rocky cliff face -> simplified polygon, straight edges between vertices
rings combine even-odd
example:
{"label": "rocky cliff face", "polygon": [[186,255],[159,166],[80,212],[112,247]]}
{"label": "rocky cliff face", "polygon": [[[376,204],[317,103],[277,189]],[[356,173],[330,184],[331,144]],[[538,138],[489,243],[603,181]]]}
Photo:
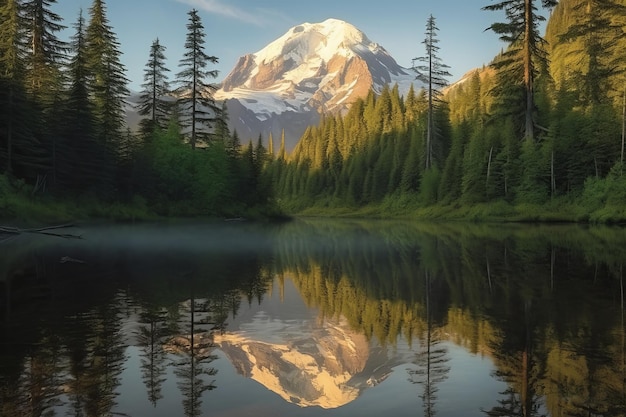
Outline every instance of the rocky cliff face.
{"label": "rocky cliff face", "polygon": [[215,97],[219,100],[226,100],[230,113],[231,129],[236,129],[242,138],[255,138],[261,132],[267,141],[270,132],[277,139],[285,128],[288,149],[293,147],[308,125],[317,123],[321,113],[340,113],[346,111],[357,98],[364,97],[371,88],[379,92],[385,84],[398,84],[402,92],[407,90],[416,77],[408,70],[399,66],[383,47],[369,40],[365,34],[346,22],[334,18],[315,24],[306,23],[291,28],[287,33],[258,52],[241,57],[237,64],[223,82]]}

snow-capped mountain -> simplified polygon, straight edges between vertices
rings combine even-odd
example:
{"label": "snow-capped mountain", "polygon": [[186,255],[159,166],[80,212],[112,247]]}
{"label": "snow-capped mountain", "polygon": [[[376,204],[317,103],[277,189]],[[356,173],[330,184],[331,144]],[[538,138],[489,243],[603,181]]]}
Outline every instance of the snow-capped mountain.
{"label": "snow-capped mountain", "polygon": [[372,86],[377,93],[387,84],[398,84],[401,91],[407,91],[416,76],[410,71],[400,66],[383,47],[369,40],[365,34],[347,22],[335,19],[329,19],[321,23],[305,23],[291,28],[285,34],[256,53],[243,56],[224,80],[221,87],[215,94],[216,100],[226,100],[230,117],[231,129],[236,129],[241,138],[254,138],[261,133],[266,140],[271,132],[276,140],[280,138],[281,130],[285,129],[287,148],[292,148],[308,125],[318,123],[320,114],[325,112],[338,113],[346,111],[357,98],[364,97]]}

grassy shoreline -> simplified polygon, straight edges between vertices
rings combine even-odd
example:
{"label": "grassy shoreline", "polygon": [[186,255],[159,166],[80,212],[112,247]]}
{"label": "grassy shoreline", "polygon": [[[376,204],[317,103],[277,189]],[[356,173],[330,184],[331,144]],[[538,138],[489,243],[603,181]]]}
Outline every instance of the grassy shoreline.
{"label": "grassy shoreline", "polygon": [[556,199],[545,204],[514,204],[503,201],[465,205],[458,203],[421,206],[412,202],[395,202],[388,199],[378,204],[372,204],[362,207],[345,207],[319,204],[299,210],[288,211],[296,216],[311,217],[378,218],[441,221],[492,222],[513,222],[522,223],[526,222],[545,223],[617,224],[626,224],[626,207],[610,205],[590,209],[580,204],[562,199]]}
{"label": "grassy shoreline", "polygon": [[282,219],[293,217],[377,218],[440,221],[493,222],[531,222],[554,223],[560,222],[602,224],[626,224],[626,205],[595,201],[592,205],[587,200],[562,197],[551,200],[544,204],[515,204],[502,200],[487,203],[469,204],[460,203],[423,205],[417,199],[405,196],[397,197],[391,196],[376,204],[349,207],[334,200],[321,200],[309,205],[284,202],[277,207],[230,207],[219,213],[205,213],[189,211],[189,205],[184,203],[172,203],[169,207],[151,208],[143,198],[137,197],[128,203],[100,201],[92,197],[84,197],[71,200],[61,200],[46,196],[32,196],[27,189],[22,190],[0,183],[0,219],[23,226],[56,223],[92,221],[111,221],[115,222],[138,221],[156,221],[174,218],[244,218],[257,220]]}
{"label": "grassy shoreline", "polygon": [[166,208],[161,207],[156,210],[148,205],[144,199],[136,198],[131,202],[126,203],[118,202],[103,202],[93,198],[87,197],[70,200],[61,200],[50,197],[39,197],[17,192],[2,193],[0,188],[0,224],[23,227],[44,225],[101,221],[120,222],[164,221],[179,218],[217,219],[242,218],[254,220],[283,219],[287,216],[271,207],[258,207],[250,208],[244,207],[230,208],[221,213],[205,213],[189,210],[189,205],[182,203],[175,203]]}

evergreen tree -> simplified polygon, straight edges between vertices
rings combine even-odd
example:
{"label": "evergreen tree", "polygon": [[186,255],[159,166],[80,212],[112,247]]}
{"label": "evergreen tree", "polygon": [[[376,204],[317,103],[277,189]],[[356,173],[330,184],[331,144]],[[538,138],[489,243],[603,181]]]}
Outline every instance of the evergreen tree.
{"label": "evergreen tree", "polygon": [[281,141],[279,149],[277,158],[283,160],[283,162],[286,158],[285,143],[285,133],[284,128],[281,133]]}
{"label": "evergreen tree", "polygon": [[621,50],[626,35],[623,29],[624,19],[626,15],[626,5],[621,2],[613,0],[584,0],[573,6],[572,11],[575,17],[574,21],[560,37],[558,41],[568,43],[582,39],[581,48],[577,51],[587,66],[583,70],[582,82],[585,100],[597,105],[606,98],[610,88],[611,77],[618,73],[622,73],[626,57]]}
{"label": "evergreen tree", "polygon": [[464,120],[455,127],[452,137],[452,143],[450,153],[446,160],[444,168],[442,172],[438,193],[441,199],[450,202],[456,201],[461,196],[462,188],[462,171],[463,153],[465,144],[469,135],[469,122]]}
{"label": "evergreen tree", "polygon": [[428,95],[428,116],[426,138],[425,169],[428,170],[433,166],[433,145],[436,135],[436,130],[434,122],[434,117],[436,102],[441,96],[441,89],[448,84],[446,78],[452,75],[447,70],[450,66],[443,64],[438,54],[439,50],[437,33],[439,29],[436,25],[436,20],[431,14],[427,21],[426,30],[426,39],[422,42],[426,48],[426,56],[414,59],[422,64],[412,67],[418,73],[417,78],[428,85],[427,93]]}
{"label": "evergreen tree", "polygon": [[149,116],[140,122],[142,135],[148,136],[153,132],[155,128],[166,129],[169,122],[169,115],[171,106],[168,95],[169,91],[169,86],[166,73],[170,70],[165,66],[165,46],[161,45],[158,38],[152,44],[150,49],[149,58],[144,71],[144,82],[142,85],[143,90],[140,96],[139,107],[138,113],[142,116]]}
{"label": "evergreen tree", "polygon": [[0,7],[0,165],[8,174],[12,174],[22,178],[33,178],[48,168],[48,161],[43,147],[34,134],[32,127],[33,123],[33,107],[27,96],[25,89],[25,73],[28,54],[28,34],[25,30],[29,26],[25,22],[21,3],[17,0],[6,0]]}
{"label": "evergreen tree", "polygon": [[70,49],[73,54],[68,65],[68,76],[69,88],[61,122],[63,131],[62,137],[55,151],[54,163],[54,184],[61,190],[72,190],[76,192],[84,192],[92,188],[96,188],[103,170],[101,153],[106,152],[104,143],[97,140],[93,110],[93,104],[90,99],[89,82],[89,71],[87,57],[87,45],[85,31],[85,21],[81,10],[74,26],[75,32],[70,41]]}
{"label": "evergreen tree", "polygon": [[16,129],[18,110],[24,107],[19,104],[22,89],[25,64],[26,37],[24,31],[24,26],[19,0],[6,0],[0,7],[0,77],[1,86],[0,90],[2,110],[1,114],[2,138],[2,158],[5,171],[9,174],[13,172],[14,156],[14,148],[17,134]]}
{"label": "evergreen tree", "polygon": [[30,23],[28,30],[28,41],[29,49],[26,61],[26,87],[37,107],[35,111],[37,116],[34,122],[34,133],[47,149],[47,153],[52,156],[52,176],[54,181],[57,166],[56,152],[59,145],[58,141],[62,127],[58,121],[62,118],[62,103],[66,85],[66,78],[62,68],[66,63],[68,48],[67,44],[59,39],[56,34],[66,28],[61,23],[63,19],[51,10],[51,6],[56,3],[56,0],[31,0],[24,2],[23,8],[26,21]]}
{"label": "evergreen tree", "polygon": [[63,18],[50,10],[52,4],[56,4],[56,0],[29,0],[24,2],[23,7],[25,18],[30,23],[28,35],[28,42],[30,50],[26,60],[27,78],[27,87],[39,102],[51,95],[58,95],[62,86],[60,71],[67,52],[67,45],[55,35],[66,27],[61,24]]}
{"label": "evergreen tree", "polygon": [[[539,63],[548,59],[545,49],[545,41],[539,34],[538,24],[546,19],[538,11],[535,0],[504,0],[492,5],[483,7],[483,10],[496,11],[504,10],[508,21],[492,24],[489,28],[500,36],[501,40],[509,44],[509,48],[493,63],[494,67],[505,74],[502,79],[508,79],[517,80],[523,86],[524,98],[524,137],[530,141],[534,141],[535,123],[534,119],[535,107],[535,79],[538,73]],[[545,8],[553,8],[558,2],[554,0],[541,0],[541,5]]]}
{"label": "evergreen tree", "polygon": [[205,36],[204,27],[196,9],[188,11],[189,19],[185,44],[185,53],[179,65],[182,69],[177,75],[177,80],[180,85],[178,105],[180,113],[186,115],[183,127],[189,129],[189,143],[194,150],[198,141],[208,142],[213,125],[219,117],[219,109],[215,104],[213,97],[216,86],[207,82],[207,78],[217,78],[218,70],[206,70],[208,64],[219,62],[217,57],[208,55],[205,51]]}
{"label": "evergreen tree", "polygon": [[89,86],[94,108],[94,113],[98,126],[98,135],[107,144],[113,144],[121,137],[125,123],[124,102],[129,93],[126,86],[128,81],[125,75],[125,70],[120,60],[121,54],[118,42],[106,15],[106,8],[104,0],[94,0],[89,11],[90,19],[85,34],[87,67],[89,71]]}
{"label": "evergreen tree", "polygon": [[229,125],[228,127],[229,116],[226,102],[225,100],[222,104],[220,111],[220,117],[217,118],[215,122],[215,129],[214,136],[217,141],[219,141],[228,147],[228,143],[231,137],[230,130]]}

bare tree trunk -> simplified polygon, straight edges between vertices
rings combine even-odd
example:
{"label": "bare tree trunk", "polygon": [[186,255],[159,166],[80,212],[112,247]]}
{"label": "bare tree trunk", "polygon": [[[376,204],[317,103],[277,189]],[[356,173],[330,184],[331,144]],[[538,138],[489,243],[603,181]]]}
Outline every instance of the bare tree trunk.
{"label": "bare tree trunk", "polygon": [[554,278],[556,255],[555,249],[553,246],[551,249],[551,259],[550,274],[551,290],[555,289],[554,288]]}
{"label": "bare tree trunk", "polygon": [[[13,165],[12,167],[13,159],[13,114],[8,118],[7,125],[7,163],[6,170],[7,174],[11,175],[13,170]],[[15,105],[13,101],[13,88],[11,85],[9,88],[9,98],[8,100],[10,109],[13,109]]]}
{"label": "bare tree trunk", "polygon": [[554,197],[556,189],[555,171],[554,166],[554,151],[552,151],[551,154],[551,196]]}
{"label": "bare tree trunk", "polygon": [[624,140],[626,137],[626,85],[624,85],[624,94],[622,97],[622,150],[619,161],[620,163],[620,175],[624,174]]}
{"label": "bare tree trunk", "polygon": [[487,275],[490,292],[490,293],[492,292],[492,288],[491,271],[489,258],[487,255],[486,260]]}
{"label": "bare tree trunk", "polygon": [[534,124],[533,120],[534,100],[534,80],[531,44],[531,40],[533,31],[533,4],[532,0],[525,0],[525,22],[523,54],[524,64],[524,80],[526,92],[525,130],[525,139],[529,141],[534,141]]}
{"label": "bare tree trunk", "polygon": [[[432,165],[432,152],[433,122],[433,107],[434,109],[433,100],[433,54],[432,50],[428,51],[429,65],[429,73],[428,77],[429,81],[428,102],[428,113],[427,132],[426,167],[425,165],[426,170],[430,169]],[[432,29],[429,34],[429,44],[432,45],[433,39]]]}
{"label": "bare tree trunk", "polygon": [[491,165],[492,158],[493,146],[490,148],[488,164],[487,168],[486,185],[486,197],[488,198],[489,196],[488,187],[490,175]]}

